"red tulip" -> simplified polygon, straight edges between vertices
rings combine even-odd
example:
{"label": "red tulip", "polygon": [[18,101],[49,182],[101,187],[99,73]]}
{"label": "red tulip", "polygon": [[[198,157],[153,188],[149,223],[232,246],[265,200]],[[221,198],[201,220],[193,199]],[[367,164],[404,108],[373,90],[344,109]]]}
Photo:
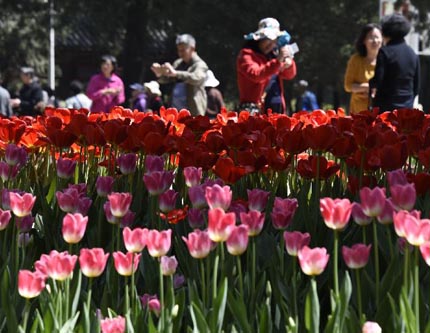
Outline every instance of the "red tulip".
{"label": "red tulip", "polygon": [[125,333],[126,327],[126,323],[125,318],[121,316],[116,316],[118,317],[102,319],[100,322],[101,330],[102,333]]}
{"label": "red tulip", "polygon": [[94,248],[90,249],[86,248],[82,248],[80,251],[79,262],[82,273],[84,275],[91,278],[100,276],[103,272],[105,268],[109,254],[109,253],[105,254],[103,248]]}
{"label": "red tulip", "polygon": [[9,192],[10,207],[15,216],[19,217],[23,217],[30,214],[36,200],[36,197],[34,196],[30,193],[25,193],[21,195],[15,192]]}
{"label": "red tulip", "polygon": [[256,210],[252,210],[248,212],[240,212],[239,216],[242,224],[247,225],[248,229],[248,234],[250,237],[257,236],[262,230],[264,225],[265,215],[265,214],[260,212]]}
{"label": "red tulip", "polygon": [[386,199],[385,192],[385,188],[376,187],[372,189],[368,188],[369,187],[365,187],[360,190],[360,196],[361,206],[365,214],[370,217],[376,217],[381,214],[384,208]]}
{"label": "red tulip", "polygon": [[200,259],[207,257],[209,255],[211,248],[211,240],[207,231],[203,231],[196,229],[195,231],[188,234],[188,238],[182,237],[188,248],[190,254],[193,258]]}
{"label": "red tulip", "polygon": [[334,199],[328,197],[320,199],[320,208],[321,214],[327,227],[334,230],[343,230],[349,221],[352,209],[352,205],[349,199]]}
{"label": "red tulip", "polygon": [[18,276],[18,291],[20,295],[25,298],[30,299],[38,296],[42,292],[45,287],[45,277],[38,272],[32,272],[28,270],[20,270]]}
{"label": "red tulip", "polygon": [[302,233],[298,231],[295,231],[291,232],[285,231],[283,235],[286,249],[289,255],[297,257],[299,252],[304,246],[308,246],[310,242],[310,234],[308,233]]}
{"label": "red tulip", "polygon": [[146,245],[148,232],[149,232],[147,228],[136,228],[132,230],[128,227],[127,227],[123,229],[123,238],[125,246],[128,252],[130,252],[137,253],[143,251]]}
{"label": "red tulip", "polygon": [[230,254],[235,256],[243,254],[246,250],[248,245],[248,226],[243,224],[242,225],[236,226],[233,227],[231,232],[226,242],[227,248],[227,250]]}
{"label": "red tulip", "polygon": [[350,248],[346,246],[342,246],[342,254],[345,262],[347,266],[351,269],[358,269],[366,266],[368,261],[371,248],[371,245],[359,244],[355,244]]}
{"label": "red tulip", "polygon": [[232,197],[232,192],[230,186],[225,186],[221,187],[220,185],[216,184],[212,186],[207,186],[205,190],[205,197],[210,209],[220,208],[227,211],[231,203]]}
{"label": "red tulip", "polygon": [[88,221],[88,217],[85,217],[78,213],[72,214],[69,213],[64,216],[63,221],[62,232],[63,238],[67,243],[71,244],[75,244],[81,241],[84,235]]}
{"label": "red tulip", "polygon": [[304,246],[298,253],[299,263],[302,270],[304,274],[312,276],[319,275],[324,271],[328,262],[330,256],[327,254],[327,250],[324,248],[309,248],[308,246]]}
{"label": "red tulip", "polygon": [[141,253],[137,254],[131,253],[133,252],[127,252],[129,253],[125,254],[119,251],[113,253],[114,263],[115,268],[120,275],[125,276],[130,276],[134,273],[135,273],[139,265],[139,262],[141,257]]}
{"label": "red tulip", "polygon": [[235,213],[225,213],[222,208],[216,208],[214,209],[210,209],[208,213],[208,233],[211,240],[215,242],[223,242],[227,240],[230,235],[235,224]]}
{"label": "red tulip", "polygon": [[113,216],[117,218],[121,218],[125,216],[129,209],[131,204],[132,198],[132,197],[131,193],[122,193],[114,192],[108,195],[108,199],[110,204],[110,209]]}
{"label": "red tulip", "polygon": [[157,258],[161,257],[165,255],[169,252],[171,245],[171,237],[172,229],[160,231],[156,230],[149,230],[147,237],[147,247],[149,254],[153,257]]}

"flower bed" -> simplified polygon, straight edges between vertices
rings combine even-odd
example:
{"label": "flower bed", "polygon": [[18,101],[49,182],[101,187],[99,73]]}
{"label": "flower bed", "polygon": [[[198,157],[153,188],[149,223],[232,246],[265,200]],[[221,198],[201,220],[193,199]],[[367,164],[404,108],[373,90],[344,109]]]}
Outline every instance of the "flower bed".
{"label": "flower bed", "polygon": [[224,110],[212,122],[206,117],[191,117],[187,110],[161,109],[159,115],[135,112],[118,107],[109,114],[90,114],[85,110],[47,109],[44,117],[0,119],[2,194],[0,216],[1,277],[0,330],[7,332],[195,332],[360,332],[378,332],[380,326],[387,332],[427,332],[430,328],[428,310],[429,303],[430,225],[429,215],[430,165],[429,117],[418,110],[402,110],[376,115],[369,112],[347,118],[341,110],[296,113],[293,117],[275,114],[250,117],[245,111],[239,114]]}

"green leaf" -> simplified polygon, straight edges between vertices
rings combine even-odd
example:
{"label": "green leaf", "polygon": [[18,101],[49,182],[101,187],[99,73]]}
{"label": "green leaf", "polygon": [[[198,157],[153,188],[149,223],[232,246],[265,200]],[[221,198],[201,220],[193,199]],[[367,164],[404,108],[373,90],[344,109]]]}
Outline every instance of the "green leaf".
{"label": "green leaf", "polygon": [[16,315],[15,308],[11,299],[9,292],[11,290],[10,279],[10,274],[9,267],[5,266],[3,273],[1,284],[1,302],[3,306],[7,320],[8,332],[16,332],[18,329],[18,324]]}
{"label": "green leaf", "polygon": [[77,283],[74,292],[74,297],[73,299],[71,311],[72,311],[71,313],[72,317],[74,313],[76,313],[80,298],[81,290],[82,278],[82,274],[80,270],[79,270]]}
{"label": "green leaf", "polygon": [[317,291],[317,287],[316,283],[315,278],[312,278],[310,287],[308,293],[306,297],[305,308],[305,325],[307,330],[311,333],[319,333],[320,311],[320,306]]}
{"label": "green leaf", "polygon": [[211,332],[221,332],[223,324],[225,311],[227,300],[228,282],[227,278],[225,278],[219,290],[216,298],[213,305],[213,312],[211,313],[211,317],[209,322],[211,323]]}
{"label": "green leaf", "polygon": [[270,305],[270,298],[267,298],[266,302],[261,306],[259,313],[260,313],[259,324],[259,332],[262,333],[271,333],[273,328]]}
{"label": "green leaf", "polygon": [[229,292],[228,295],[228,301],[227,303],[230,311],[233,315],[234,318],[238,321],[237,323],[240,327],[242,332],[251,332],[251,328],[249,324],[249,320],[247,316],[247,308],[242,298],[240,297],[236,298],[233,294],[233,292]]}
{"label": "green leaf", "polygon": [[55,194],[57,187],[57,177],[52,177],[52,181],[51,181],[48,193],[46,196],[46,202],[49,204],[51,204],[52,201],[55,195]]}
{"label": "green leaf", "polygon": [[180,333],[181,331],[181,324],[184,312],[185,306],[185,289],[183,288],[176,294],[175,298],[176,302],[179,308],[178,311],[177,316],[173,318],[173,333]]}
{"label": "green leaf", "polygon": [[415,315],[410,302],[408,298],[407,293],[405,288],[402,288],[402,289],[400,297],[400,310],[403,321],[406,327],[407,332],[411,333],[415,333],[414,332]]}
{"label": "green leaf", "polygon": [[190,310],[191,316],[193,323],[193,333],[207,332],[211,332],[211,331],[207,322],[203,314],[199,308],[196,304],[196,303],[192,302]]}
{"label": "green leaf", "polygon": [[133,333],[135,332],[134,329],[132,321],[130,317],[130,312],[128,312],[125,317],[126,319],[126,327],[127,333]]}
{"label": "green leaf", "polygon": [[78,311],[75,316],[66,321],[64,325],[61,328],[59,332],[60,333],[65,333],[74,332],[74,329],[80,313]]}

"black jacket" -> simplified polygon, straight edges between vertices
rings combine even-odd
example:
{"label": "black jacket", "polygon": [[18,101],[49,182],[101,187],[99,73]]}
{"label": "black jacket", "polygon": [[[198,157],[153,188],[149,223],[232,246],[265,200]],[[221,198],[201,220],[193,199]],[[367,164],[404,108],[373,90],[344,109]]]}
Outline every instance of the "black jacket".
{"label": "black jacket", "polygon": [[20,106],[19,115],[27,115],[34,116],[39,113],[35,108],[36,104],[41,101],[43,101],[43,95],[42,90],[39,84],[35,82],[23,86],[20,91],[19,96],[21,102]]}
{"label": "black jacket", "polygon": [[370,81],[370,88],[377,88],[376,96],[373,101],[373,107],[380,107],[380,112],[389,111],[400,108],[412,108],[414,99],[419,92],[420,70],[419,57],[405,42],[403,38],[399,40],[393,40],[379,50],[375,71],[375,75]]}

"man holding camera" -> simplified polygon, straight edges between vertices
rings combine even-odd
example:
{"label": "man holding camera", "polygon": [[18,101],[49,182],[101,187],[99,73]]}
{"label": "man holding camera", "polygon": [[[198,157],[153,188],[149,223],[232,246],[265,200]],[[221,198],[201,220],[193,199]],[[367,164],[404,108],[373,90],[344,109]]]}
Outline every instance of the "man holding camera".
{"label": "man holding camera", "polygon": [[207,103],[207,98],[204,84],[206,79],[206,74],[208,67],[204,61],[198,56],[195,50],[196,44],[194,37],[188,34],[181,34],[176,39],[176,45],[179,58],[172,64],[167,62],[162,65],[158,63],[152,64],[151,69],[159,79],[159,83],[165,83],[174,82],[171,102],[172,106],[179,110],[183,108],[188,109],[193,116],[204,115],[206,111]]}
{"label": "man holding camera", "polygon": [[289,41],[289,34],[285,31],[281,31],[279,22],[273,18],[267,18],[260,20],[258,26],[258,30],[245,36],[246,42],[239,54],[236,62],[240,104],[239,106],[240,110],[246,110],[253,114],[264,112],[265,89],[271,82],[271,89],[275,89],[275,97],[279,99],[281,106],[279,112],[283,113],[286,111],[282,80],[292,80],[296,75],[296,65],[293,58],[295,52],[297,52],[297,46],[287,44]]}

